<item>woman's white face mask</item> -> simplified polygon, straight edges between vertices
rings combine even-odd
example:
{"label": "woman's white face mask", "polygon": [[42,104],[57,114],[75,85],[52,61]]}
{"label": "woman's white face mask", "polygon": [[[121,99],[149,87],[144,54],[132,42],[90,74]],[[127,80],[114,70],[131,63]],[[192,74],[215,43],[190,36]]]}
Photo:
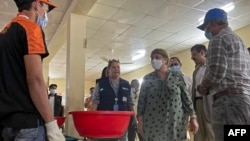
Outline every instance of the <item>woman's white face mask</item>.
{"label": "woman's white face mask", "polygon": [[162,67],[163,63],[163,61],[161,59],[157,60],[158,59],[153,59],[151,62],[152,67],[156,70],[158,70]]}

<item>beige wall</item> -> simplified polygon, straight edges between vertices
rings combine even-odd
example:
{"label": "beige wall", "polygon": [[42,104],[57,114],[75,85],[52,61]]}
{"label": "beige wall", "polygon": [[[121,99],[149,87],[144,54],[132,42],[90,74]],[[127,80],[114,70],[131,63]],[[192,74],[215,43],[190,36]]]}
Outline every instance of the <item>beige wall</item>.
{"label": "beige wall", "polygon": [[245,27],[240,29],[236,31],[236,35],[237,33],[242,39],[247,47],[250,47],[250,36],[249,38],[250,32],[250,25],[246,26]]}
{"label": "beige wall", "polygon": [[95,81],[91,82],[93,81],[89,82],[91,81],[85,81],[85,85],[84,94],[89,94],[89,90],[91,87],[95,87]]}

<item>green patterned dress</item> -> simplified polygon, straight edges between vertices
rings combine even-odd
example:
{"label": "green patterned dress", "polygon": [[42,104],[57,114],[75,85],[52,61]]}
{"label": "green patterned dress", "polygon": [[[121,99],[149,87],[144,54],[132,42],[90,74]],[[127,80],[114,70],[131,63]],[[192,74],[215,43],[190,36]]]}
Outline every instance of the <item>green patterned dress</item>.
{"label": "green patterned dress", "polygon": [[160,79],[156,72],[153,72],[145,76],[141,87],[139,99],[137,109],[137,116],[143,116],[144,141],[185,141],[186,137],[187,128],[186,127],[187,121],[186,121],[188,114],[195,113],[193,109],[193,105],[191,100],[187,93],[184,80],[182,74],[179,72],[173,72],[169,71],[171,72],[167,72],[167,76],[164,80]]}

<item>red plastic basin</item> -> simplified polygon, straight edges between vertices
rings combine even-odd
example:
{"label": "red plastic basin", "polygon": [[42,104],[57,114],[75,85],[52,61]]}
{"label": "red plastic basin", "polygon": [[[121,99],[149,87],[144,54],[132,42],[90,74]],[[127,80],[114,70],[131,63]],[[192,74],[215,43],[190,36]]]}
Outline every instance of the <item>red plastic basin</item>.
{"label": "red plastic basin", "polygon": [[58,126],[60,129],[63,125],[65,121],[65,117],[54,117],[57,121]]}
{"label": "red plastic basin", "polygon": [[127,130],[131,115],[134,115],[134,112],[130,111],[71,111],[73,112],[69,112],[69,114],[72,114],[74,125],[76,129],[80,136],[85,137],[99,139],[119,138],[123,137],[125,133]]}

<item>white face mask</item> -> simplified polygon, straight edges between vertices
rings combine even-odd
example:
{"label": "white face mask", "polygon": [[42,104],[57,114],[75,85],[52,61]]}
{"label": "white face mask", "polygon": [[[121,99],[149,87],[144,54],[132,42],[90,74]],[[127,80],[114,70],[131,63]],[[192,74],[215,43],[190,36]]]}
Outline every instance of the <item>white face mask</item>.
{"label": "white face mask", "polygon": [[135,93],[139,90],[135,88],[131,88],[131,90],[134,94]]}
{"label": "white face mask", "polygon": [[159,60],[155,59],[154,58],[151,62],[152,67],[157,70],[158,70],[162,67],[163,63],[161,59]]}
{"label": "white face mask", "polygon": [[56,89],[50,89],[50,93],[52,94],[56,94],[57,93]]}

